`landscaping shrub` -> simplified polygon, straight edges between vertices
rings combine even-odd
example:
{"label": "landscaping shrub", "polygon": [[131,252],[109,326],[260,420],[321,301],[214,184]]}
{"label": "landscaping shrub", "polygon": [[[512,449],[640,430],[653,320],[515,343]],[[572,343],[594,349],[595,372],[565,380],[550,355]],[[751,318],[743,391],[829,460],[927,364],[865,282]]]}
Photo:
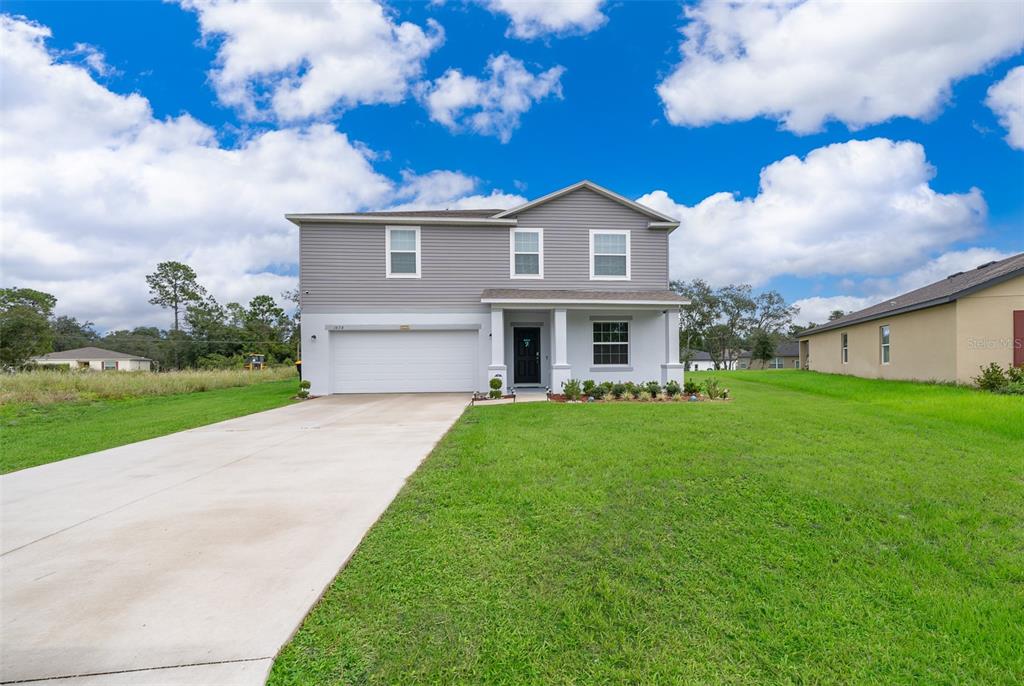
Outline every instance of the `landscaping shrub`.
{"label": "landscaping shrub", "polygon": [[996,394],[1011,395],[1024,395],[1024,382],[1016,381],[1012,381],[994,391]]}
{"label": "landscaping shrub", "polygon": [[596,384],[591,390],[589,396],[595,398],[593,399],[600,400],[611,393],[606,389],[605,384]]}
{"label": "landscaping shrub", "polygon": [[583,381],[582,386],[582,392],[584,396],[591,396],[596,397],[594,392],[597,387],[597,383],[593,380],[589,379]]}
{"label": "landscaping shrub", "polygon": [[490,390],[489,393],[489,397],[493,399],[500,399],[502,396],[501,390],[502,384],[502,379],[498,377],[492,377],[489,383]]}
{"label": "landscaping shrub", "polygon": [[639,390],[640,390],[636,383],[631,381],[627,381],[624,385],[625,385],[625,390],[631,395],[635,397]]}
{"label": "landscaping shrub", "polygon": [[562,383],[562,390],[567,400],[574,401],[580,400],[582,392],[581,383],[578,379],[570,379]]}
{"label": "landscaping shrub", "polygon": [[979,367],[982,373],[973,378],[978,387],[984,390],[995,391],[1004,387],[1010,383],[999,364],[993,362],[986,367]]}
{"label": "landscaping shrub", "polygon": [[714,400],[722,397],[723,391],[717,379],[709,378],[704,382],[704,391],[709,399]]}
{"label": "landscaping shrub", "polygon": [[617,399],[621,399],[627,391],[627,386],[622,383],[616,382],[612,384],[610,391],[613,397]]}
{"label": "landscaping shrub", "polygon": [[1024,366],[1017,367],[1011,366],[1006,371],[1006,376],[1009,383],[1024,383]]}
{"label": "landscaping shrub", "polygon": [[646,390],[652,397],[658,395],[661,391],[661,384],[656,381],[648,381],[642,385],[644,390]]}
{"label": "landscaping shrub", "polygon": [[301,380],[300,384],[300,388],[302,389],[306,389],[308,390],[311,386],[311,382],[308,380]]}
{"label": "landscaping shrub", "polygon": [[622,400],[629,401],[636,399],[636,394],[630,391],[628,387],[625,387],[621,397]]}
{"label": "landscaping shrub", "polygon": [[688,380],[684,380],[683,389],[683,393],[688,396],[696,394],[700,392],[701,388],[699,384],[691,380],[686,379]]}
{"label": "landscaping shrub", "polygon": [[638,392],[637,396],[637,400],[642,401],[651,401],[653,397],[651,393],[645,388],[644,388]]}
{"label": "landscaping shrub", "polygon": [[665,388],[665,393],[671,396],[679,394],[681,392],[681,388],[679,382],[674,380],[671,380],[666,383]]}

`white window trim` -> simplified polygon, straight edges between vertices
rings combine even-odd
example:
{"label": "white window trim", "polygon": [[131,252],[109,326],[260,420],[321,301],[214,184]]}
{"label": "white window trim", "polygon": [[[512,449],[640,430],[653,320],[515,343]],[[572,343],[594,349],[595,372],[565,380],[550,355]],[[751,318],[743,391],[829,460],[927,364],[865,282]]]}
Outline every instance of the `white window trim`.
{"label": "white window trim", "polygon": [[[590,280],[615,281],[626,281],[631,280],[631,231],[627,230],[599,229],[589,229],[589,268]],[[595,261],[594,243],[596,234],[617,234],[626,236],[626,272],[624,276],[595,275],[594,267]]]}
{"label": "white window trim", "polygon": [[841,364],[848,364],[849,354],[849,344],[848,333],[844,332],[840,334],[841,340]]}
{"label": "white window trim", "polygon": [[[880,349],[879,349],[881,365],[886,366],[891,364],[891,328],[887,325],[881,325],[879,328],[879,337]],[[882,331],[884,329],[888,329],[889,339],[888,343],[884,342],[884,337]],[[885,353],[887,348],[888,350],[888,359],[887,361]]]}
{"label": "white window trim", "polygon": [[[407,278],[421,278],[421,238],[419,226],[386,226],[385,230],[386,242],[385,240],[386,278],[390,279]],[[415,273],[392,273],[391,268],[391,233],[396,230],[411,230],[415,231],[416,248],[416,269]]]}
{"label": "white window trim", "polygon": [[[510,227],[510,263],[509,270],[511,279],[520,279],[535,280],[544,278],[544,233],[542,228],[520,227]],[[516,254],[515,245],[515,235],[520,232],[523,233],[537,233],[539,237],[538,242],[538,256],[539,270],[538,274],[517,274],[515,271],[515,258]],[[532,253],[521,253],[524,254],[534,254]]]}
{"label": "white window trim", "polygon": [[[591,341],[591,348],[590,355],[591,363],[590,367],[596,369],[619,369],[632,365],[632,332],[631,321],[624,319],[600,319],[591,321],[590,335]],[[595,346],[600,345],[610,345],[607,343],[600,343],[593,341],[593,334],[594,324],[618,323],[627,325],[627,361],[623,363],[603,364],[593,363]]]}

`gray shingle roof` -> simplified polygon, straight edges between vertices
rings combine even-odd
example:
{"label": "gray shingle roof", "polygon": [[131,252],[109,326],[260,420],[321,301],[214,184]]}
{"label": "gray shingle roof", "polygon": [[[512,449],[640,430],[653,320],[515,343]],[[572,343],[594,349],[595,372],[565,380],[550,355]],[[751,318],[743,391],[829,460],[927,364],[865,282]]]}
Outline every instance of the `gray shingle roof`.
{"label": "gray shingle roof", "polygon": [[801,333],[801,337],[812,335],[854,324],[878,319],[888,316],[926,308],[954,301],[961,297],[1019,275],[1024,275],[1024,252],[1003,260],[984,264],[970,270],[951,275],[944,279],[810,329]]}
{"label": "gray shingle roof", "polygon": [[81,348],[57,352],[52,352],[38,357],[37,359],[56,360],[149,360],[149,358],[104,349],[96,347],[85,347]]}
{"label": "gray shingle roof", "polygon": [[586,301],[610,301],[653,302],[669,304],[689,304],[687,299],[671,291],[666,290],[622,291],[604,291],[553,289],[524,289],[496,288],[482,291],[481,300],[485,301],[498,300],[565,301],[577,300]]}

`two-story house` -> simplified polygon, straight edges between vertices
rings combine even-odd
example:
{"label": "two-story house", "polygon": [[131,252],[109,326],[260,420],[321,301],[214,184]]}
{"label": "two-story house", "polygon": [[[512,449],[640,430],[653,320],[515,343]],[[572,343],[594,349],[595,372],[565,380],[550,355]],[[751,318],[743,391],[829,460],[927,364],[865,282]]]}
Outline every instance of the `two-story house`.
{"label": "two-story house", "polygon": [[688,301],[669,290],[669,235],[679,222],[590,182],[583,181],[512,209],[415,211],[286,215],[300,229],[301,342],[304,374],[313,394],[464,391],[486,390],[491,377],[501,378],[504,386],[558,388],[569,378],[619,381],[682,380],[683,366],[679,361],[679,308]]}

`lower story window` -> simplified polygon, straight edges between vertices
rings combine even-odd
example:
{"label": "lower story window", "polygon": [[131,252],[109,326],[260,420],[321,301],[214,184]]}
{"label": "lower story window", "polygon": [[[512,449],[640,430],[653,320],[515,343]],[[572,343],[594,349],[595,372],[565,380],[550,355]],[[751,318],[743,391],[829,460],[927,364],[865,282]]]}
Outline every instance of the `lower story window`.
{"label": "lower story window", "polygon": [[625,365],[629,363],[629,326],[627,321],[593,322],[593,361],[595,365]]}
{"label": "lower story window", "polygon": [[110,361],[106,360],[102,362],[102,370],[117,370],[117,361]]}
{"label": "lower story window", "polygon": [[781,369],[784,367],[784,363],[782,359],[776,356],[771,363],[770,367],[773,369]]}

